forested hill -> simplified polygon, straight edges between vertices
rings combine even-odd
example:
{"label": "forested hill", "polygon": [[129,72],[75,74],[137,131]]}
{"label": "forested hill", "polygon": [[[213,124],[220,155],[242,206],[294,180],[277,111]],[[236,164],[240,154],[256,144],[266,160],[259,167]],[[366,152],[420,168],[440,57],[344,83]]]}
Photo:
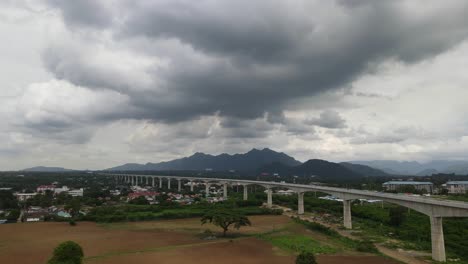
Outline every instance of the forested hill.
{"label": "forested hill", "polygon": [[295,175],[299,177],[310,177],[315,178],[318,180],[359,179],[368,176],[382,176],[386,174],[367,166],[357,167],[330,162],[318,159],[312,159],[300,165],[294,166],[290,166],[277,162],[261,167],[258,171],[259,174],[263,173],[274,174],[276,173],[283,176],[290,176]]}

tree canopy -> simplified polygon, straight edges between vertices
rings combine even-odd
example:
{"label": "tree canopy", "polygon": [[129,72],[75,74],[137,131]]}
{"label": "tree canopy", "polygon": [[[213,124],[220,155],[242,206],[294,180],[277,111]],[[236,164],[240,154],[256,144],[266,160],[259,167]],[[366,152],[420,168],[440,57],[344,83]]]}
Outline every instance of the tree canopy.
{"label": "tree canopy", "polygon": [[206,212],[203,216],[201,220],[202,224],[211,223],[222,228],[223,230],[223,236],[226,236],[226,233],[232,224],[237,230],[242,226],[252,225],[251,224],[250,220],[241,212],[237,210],[230,210],[222,208],[216,208]]}
{"label": "tree canopy", "polygon": [[317,263],[315,257],[312,252],[303,251],[297,256],[295,264],[315,264]]}
{"label": "tree canopy", "polygon": [[83,251],[80,245],[75,242],[71,241],[67,241],[62,243],[56,247],[53,253],[53,257],[48,261],[48,264],[82,264],[83,262],[83,255],[84,257]]}

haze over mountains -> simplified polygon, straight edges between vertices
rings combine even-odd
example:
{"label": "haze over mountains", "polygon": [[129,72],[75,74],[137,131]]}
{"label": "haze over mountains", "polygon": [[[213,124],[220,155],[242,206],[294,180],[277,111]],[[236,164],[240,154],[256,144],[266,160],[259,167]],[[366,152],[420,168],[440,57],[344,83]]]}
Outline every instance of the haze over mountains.
{"label": "haze over mountains", "polygon": [[358,164],[367,166],[375,168],[383,171],[389,174],[400,175],[412,175],[423,176],[430,175],[438,173],[453,173],[459,175],[468,175],[468,161],[444,160],[435,160],[424,163],[420,163],[415,161],[404,161],[382,160],[375,160],[371,161],[351,161],[348,163]]}
{"label": "haze over mountains", "polygon": [[73,170],[60,167],[53,167],[39,166],[35,166],[37,167],[26,168],[28,169],[24,169],[21,171],[32,172],[66,172],[75,171]]}

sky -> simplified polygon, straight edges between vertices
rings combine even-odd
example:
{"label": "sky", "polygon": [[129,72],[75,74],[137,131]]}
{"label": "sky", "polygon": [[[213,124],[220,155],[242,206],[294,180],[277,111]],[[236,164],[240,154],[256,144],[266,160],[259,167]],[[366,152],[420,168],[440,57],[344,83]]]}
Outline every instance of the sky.
{"label": "sky", "polygon": [[286,153],[302,161],[314,158],[336,161],[388,159],[425,161],[443,159],[468,160],[468,0],[397,0],[393,1],[345,0],[326,1],[318,0],[228,0],[98,0],[63,1],[57,0],[0,0],[0,169],[13,170],[36,166],[58,166],[75,169],[103,169],[129,162],[159,162],[202,152],[211,154],[248,152],[251,148],[269,148]]}

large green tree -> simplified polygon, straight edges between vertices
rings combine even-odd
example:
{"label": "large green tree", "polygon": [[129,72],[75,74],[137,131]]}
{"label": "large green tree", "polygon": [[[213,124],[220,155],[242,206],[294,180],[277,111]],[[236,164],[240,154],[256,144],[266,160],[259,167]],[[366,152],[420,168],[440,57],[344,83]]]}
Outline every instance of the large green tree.
{"label": "large green tree", "polygon": [[204,214],[201,220],[202,224],[211,223],[222,228],[223,230],[223,237],[225,237],[228,230],[230,226],[234,225],[234,228],[238,229],[242,226],[252,225],[251,224],[250,220],[241,212],[237,210],[229,210],[222,208],[217,208],[208,211]]}
{"label": "large green tree", "polygon": [[67,241],[62,243],[56,247],[53,253],[53,257],[48,261],[48,264],[82,264],[84,255],[83,251],[80,245],[75,242],[71,241]]}

